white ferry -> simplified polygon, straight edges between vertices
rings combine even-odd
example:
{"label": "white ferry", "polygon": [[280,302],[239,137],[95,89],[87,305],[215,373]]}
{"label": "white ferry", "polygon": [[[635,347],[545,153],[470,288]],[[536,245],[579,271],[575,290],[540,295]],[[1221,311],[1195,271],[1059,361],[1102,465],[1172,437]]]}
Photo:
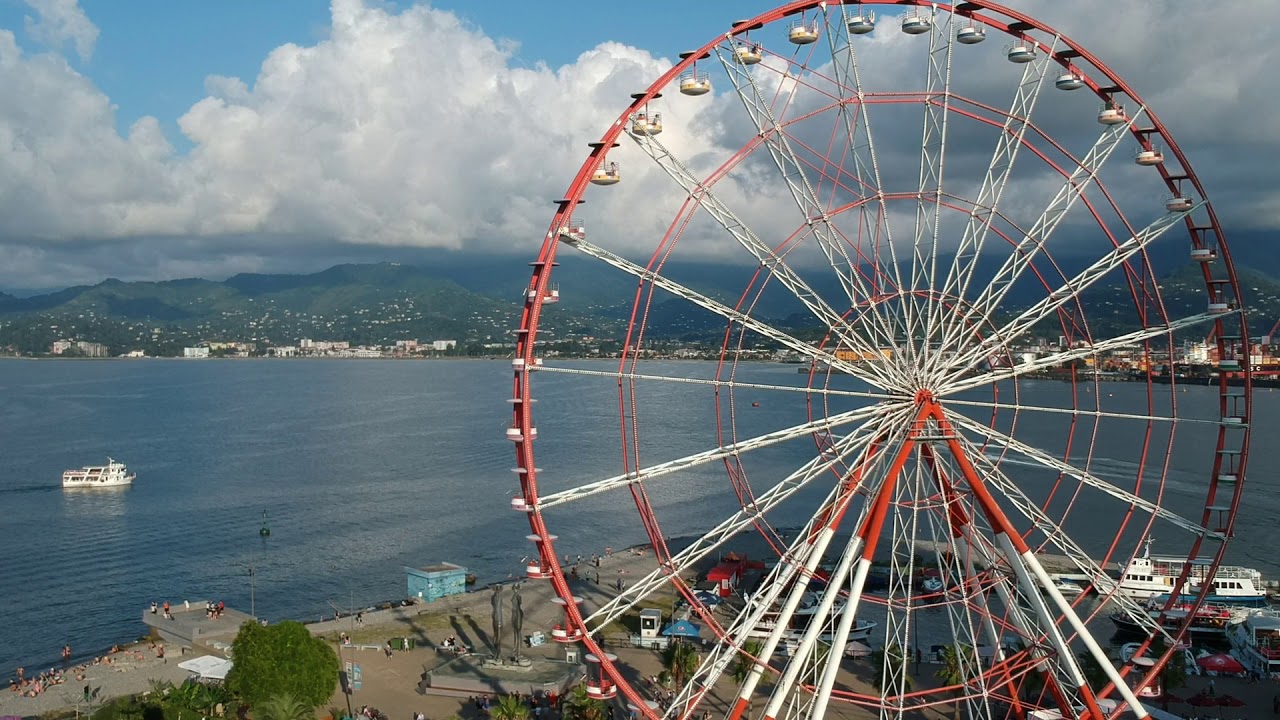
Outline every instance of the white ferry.
{"label": "white ferry", "polygon": [[[1196,559],[1191,561],[1188,580],[1178,592],[1180,602],[1189,602],[1197,596],[1205,582],[1213,583],[1205,602],[1262,607],[1266,605],[1266,594],[1260,572],[1255,569],[1236,566],[1221,565],[1210,579],[1207,575],[1212,562],[1208,559]],[[1128,596],[1143,599],[1171,594],[1187,560],[1176,556],[1153,556],[1150,552],[1152,541],[1149,537],[1145,543],[1143,555],[1133,559],[1120,575],[1118,593]],[[1099,590],[1105,592],[1110,589],[1107,583],[1099,583]]]}
{"label": "white ferry", "polygon": [[1234,654],[1248,670],[1269,677],[1280,677],[1280,612],[1269,609],[1252,611],[1243,621],[1228,633],[1228,638]]}
{"label": "white ferry", "polygon": [[132,484],[136,475],[129,472],[125,464],[117,462],[108,457],[108,463],[104,466],[88,466],[78,469],[67,470],[63,473],[61,485],[65,488],[101,488],[127,486]]}

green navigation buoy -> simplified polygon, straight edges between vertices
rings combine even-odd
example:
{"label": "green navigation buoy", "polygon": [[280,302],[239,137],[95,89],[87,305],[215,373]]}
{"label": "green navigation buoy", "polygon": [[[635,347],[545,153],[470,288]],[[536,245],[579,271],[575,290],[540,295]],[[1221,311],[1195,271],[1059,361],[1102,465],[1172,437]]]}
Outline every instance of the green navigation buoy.
{"label": "green navigation buoy", "polygon": [[271,533],[270,529],[268,525],[267,514],[265,509],[263,513],[262,524],[260,530],[260,537],[268,537]]}

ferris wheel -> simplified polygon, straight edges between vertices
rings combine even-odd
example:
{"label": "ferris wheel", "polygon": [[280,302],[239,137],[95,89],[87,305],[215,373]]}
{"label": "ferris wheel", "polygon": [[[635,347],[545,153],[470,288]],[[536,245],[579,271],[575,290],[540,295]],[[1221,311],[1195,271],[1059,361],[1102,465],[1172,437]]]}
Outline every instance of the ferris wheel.
{"label": "ferris wheel", "polygon": [[[537,551],[527,576],[551,584],[566,617],[552,637],[587,649],[587,694],[648,717],[723,716],[727,718],[932,717],[956,711],[973,718],[1110,717],[1160,696],[1159,675],[1214,585],[1207,581],[1222,563],[1241,497],[1250,431],[1249,329],[1228,247],[1207,195],[1178,145],[1136,91],[1084,48],[1034,18],[983,0],[955,4],[794,1],[726,29],[641,90],[594,143],[554,214],[531,276],[517,339],[511,425],[520,489],[511,506],[528,517]],[[617,278],[625,335],[613,360],[587,363],[541,357],[544,321],[573,284],[564,256]],[[630,517],[651,548],[651,564],[596,602],[559,558],[555,541],[587,512]],[[554,381],[581,400],[610,408],[613,421],[568,442],[612,449],[616,470],[537,465],[534,451],[555,440],[556,427],[537,428],[539,388]],[[1121,591],[1113,577],[1154,536],[1163,550],[1188,559],[1155,613]],[[671,641],[669,682],[652,684],[658,656],[623,633],[644,612],[672,622],[672,610],[690,620],[696,642]],[[674,335],[717,338],[713,363],[675,363],[654,353]],[[1133,660],[1118,665],[1106,648],[1111,613],[1127,617],[1147,637]],[[1215,368],[1194,386],[1175,371],[1189,342],[1213,330],[1212,346],[1199,350]],[[1181,284],[1195,283],[1195,302],[1163,297],[1157,256],[1179,256]],[[609,219],[637,206],[661,214],[661,226]],[[1075,577],[1094,593],[1066,595],[1058,573]]]}

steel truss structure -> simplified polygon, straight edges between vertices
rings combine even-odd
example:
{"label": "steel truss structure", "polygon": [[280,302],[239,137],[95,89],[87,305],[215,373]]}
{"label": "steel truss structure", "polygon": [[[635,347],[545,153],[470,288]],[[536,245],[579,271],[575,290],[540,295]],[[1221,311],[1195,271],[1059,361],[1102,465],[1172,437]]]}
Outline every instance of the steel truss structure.
{"label": "steel truss structure", "polygon": [[[553,584],[567,617],[554,639],[584,644],[593,662],[587,694],[645,716],[746,718],[915,717],[955,710],[972,719],[1144,716],[1160,672],[1187,628],[1153,616],[1100,578],[1129,561],[1153,530],[1175,552],[1221,564],[1241,498],[1250,434],[1249,326],[1229,249],[1209,199],[1179,146],[1135,91],[1086,49],[1036,19],[984,0],[959,3],[796,1],[731,26],[640,91],[596,142],[557,206],[528,284],[513,366],[512,422],[520,489],[511,506],[526,515],[538,548],[527,575]],[[569,288],[555,267],[569,251],[636,283],[621,358],[597,363],[557,363],[538,354],[543,317]],[[617,391],[597,399],[616,404],[619,472],[575,483],[572,468],[541,469],[535,464],[537,377],[549,374],[566,383],[607,379]],[[630,505],[656,562],[606,601],[589,605],[558,559],[554,529],[572,526],[581,507],[606,501]],[[642,678],[653,651],[621,648],[614,632],[643,607],[682,605],[703,630],[694,661],[661,697]],[[595,193],[625,193],[632,170],[667,187],[676,214],[659,239],[585,231]],[[659,299],[718,322],[722,345],[712,375],[645,358]],[[1206,302],[1195,308],[1166,307],[1147,253],[1178,229]],[[695,579],[723,552],[751,544],[762,561],[731,600],[712,604],[694,590]],[[669,269],[686,248],[699,259],[712,247],[745,285],[736,303],[673,277]],[[662,525],[671,487],[702,482],[719,465],[727,480],[699,527]],[[1203,337],[1212,328],[1216,384],[1188,399],[1170,367],[1186,336]],[[1150,633],[1138,654],[1156,662],[1116,666],[1099,632],[1107,612],[1123,613]],[[713,427],[685,451],[649,440],[646,430],[686,411],[701,396]],[[922,56],[920,78],[905,88],[881,87],[887,66],[876,53]],[[714,117],[738,146],[690,149],[692,129],[679,120]],[[806,373],[762,372],[746,359],[765,351],[791,355]],[[1052,573],[1066,571],[1102,596],[1063,597]],[[650,387],[679,389],[680,408],[646,405]],[[788,471],[752,469],[765,456],[791,458]],[[865,638],[871,662],[849,660],[854,635]],[[933,646],[931,670],[917,675],[921,649]],[[655,249],[647,262],[627,258],[645,242]],[[1002,52],[992,53],[987,34],[1008,38]],[[778,306],[806,320],[779,324]],[[650,196],[632,199],[633,206],[667,207]],[[555,491],[539,489],[545,473],[556,473]],[[1197,607],[1212,588],[1195,586]]]}

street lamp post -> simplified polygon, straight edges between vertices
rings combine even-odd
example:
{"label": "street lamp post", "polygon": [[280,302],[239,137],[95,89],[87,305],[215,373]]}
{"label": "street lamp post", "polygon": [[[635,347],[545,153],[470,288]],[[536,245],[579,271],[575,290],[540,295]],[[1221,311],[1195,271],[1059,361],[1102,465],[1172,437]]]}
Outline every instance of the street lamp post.
{"label": "street lamp post", "polygon": [[251,600],[251,615],[254,621],[257,622],[256,609],[256,581],[255,583],[256,573],[255,567],[251,562],[248,568],[248,572],[250,580]]}

